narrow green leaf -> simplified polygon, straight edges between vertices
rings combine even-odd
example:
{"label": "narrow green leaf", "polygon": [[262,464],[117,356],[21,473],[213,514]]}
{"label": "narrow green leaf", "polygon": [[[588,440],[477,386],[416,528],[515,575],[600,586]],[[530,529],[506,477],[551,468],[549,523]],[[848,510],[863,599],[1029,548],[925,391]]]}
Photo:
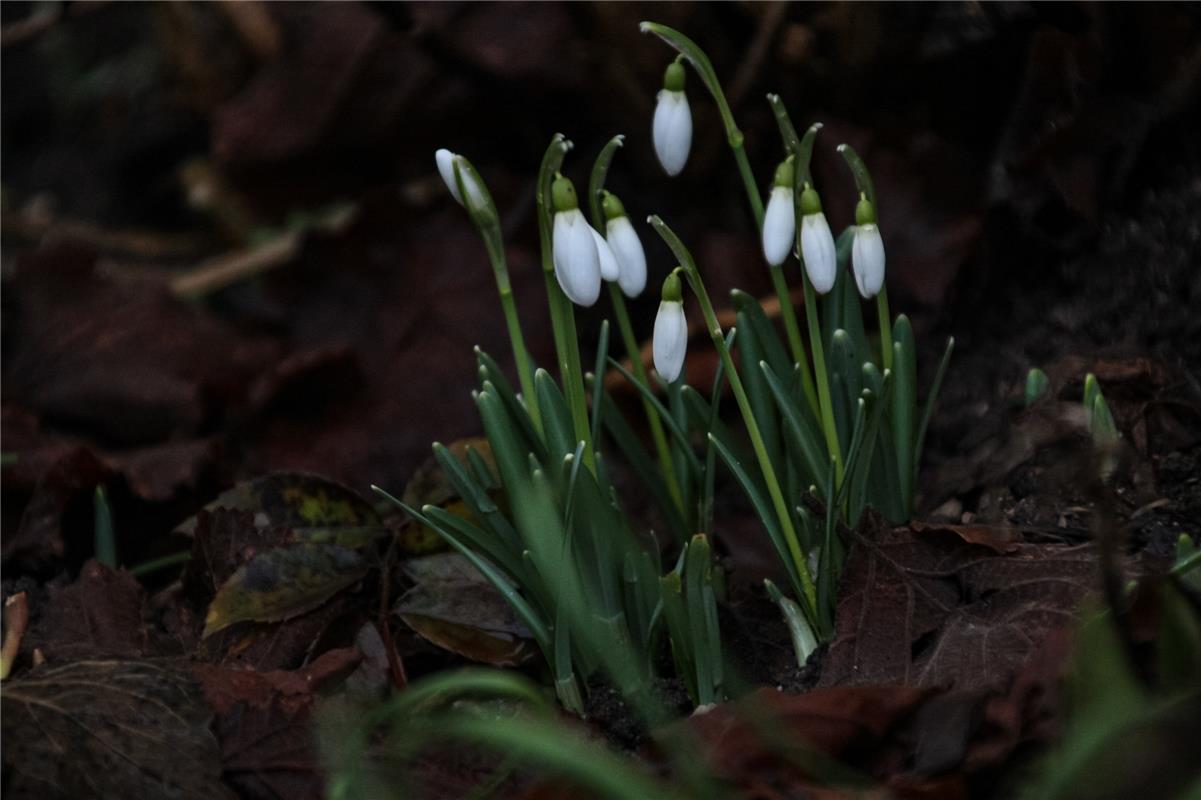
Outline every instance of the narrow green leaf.
{"label": "narrow green leaf", "polygon": [[116,569],[118,562],[115,533],[111,511],[103,485],[97,485],[94,494],[94,556],[100,564]]}
{"label": "narrow green leaf", "polygon": [[[604,375],[606,362],[608,357],[609,337],[610,330],[608,320],[603,320],[599,334],[594,372],[595,379],[593,384],[592,399],[591,434],[594,445],[599,451],[600,445],[600,434],[602,411],[601,395],[604,389]],[[597,230],[604,230],[603,226]]]}
{"label": "narrow green leaf", "polygon": [[548,463],[557,462],[565,455],[574,452],[577,442],[574,432],[573,421],[566,400],[551,375],[545,369],[539,369],[535,375],[535,390],[538,395],[538,403],[543,416],[543,422],[548,452]]}
{"label": "narrow green leaf", "polygon": [[631,382],[643,397],[649,400],[675,441],[681,445],[681,449],[690,468],[694,471],[694,475],[702,474],[702,466],[691,449],[690,440],[686,432],[680,428],[674,416],[659,400],[651,389],[636,379],[634,375],[615,360],[610,358],[609,363]]}
{"label": "narrow green leaf", "polygon": [[553,655],[551,638],[546,624],[530,605],[528,601],[520,595],[512,582],[496,567],[486,559],[482,558],[470,547],[458,538],[451,529],[441,527],[430,518],[395,497],[378,486],[372,486],[372,490],[409,514],[412,518],[421,522],[437,532],[456,550],[462,554],[503,596],[529,630],[550,663]]}
{"label": "narrow green leaf", "polygon": [[824,486],[824,475],[829,468],[827,451],[821,434],[807,423],[800,409],[803,404],[790,402],[789,394],[779,377],[772,372],[770,366],[761,361],[760,367],[776,400],[777,407],[781,411],[792,449],[799,458],[799,464],[803,467],[802,480]]}
{"label": "narrow green leaf", "polygon": [[917,474],[924,447],[924,443],[928,427],[943,380],[947,369],[954,345],[954,338],[949,338],[925,404],[920,425],[916,436],[914,450],[914,474]]}
{"label": "narrow green leaf", "polygon": [[789,575],[790,581],[799,596],[804,596],[803,584],[792,560],[790,551],[779,526],[779,522],[770,503],[753,479],[727,446],[711,432],[710,437],[717,452],[742,488],[764,526],[781,561]]}

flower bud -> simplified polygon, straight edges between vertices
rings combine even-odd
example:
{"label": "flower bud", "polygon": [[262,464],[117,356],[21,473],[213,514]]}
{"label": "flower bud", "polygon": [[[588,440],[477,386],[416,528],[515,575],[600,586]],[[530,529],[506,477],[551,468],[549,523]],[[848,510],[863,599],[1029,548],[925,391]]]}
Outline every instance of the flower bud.
{"label": "flower bud", "polygon": [[603,208],[607,220],[606,229],[606,240],[616,258],[619,269],[618,283],[622,291],[630,298],[637,298],[645,288],[647,275],[646,258],[642,244],[621,202],[616,196],[606,192],[603,202]]}
{"label": "flower bud", "polygon": [[556,277],[564,293],[572,302],[582,306],[592,306],[599,297],[601,283],[600,260],[594,231],[579,209],[574,187],[566,177],[558,176],[552,184],[552,198],[555,211],[553,223],[552,253]]}
{"label": "flower bud", "polygon": [[[483,208],[487,203],[474,175],[474,171],[461,156],[443,148],[436,151],[435,155],[437,168],[444,182],[454,198],[462,206],[463,200],[459,187],[460,178],[467,189],[474,208]],[[459,178],[456,178],[456,164],[458,168]]]}
{"label": "flower bud", "polygon": [[762,245],[765,258],[770,266],[777,266],[783,263],[795,246],[795,217],[793,179],[794,173],[792,156],[778,166],[764,217],[762,233]]}
{"label": "flower bud", "polygon": [[658,94],[653,120],[653,142],[658,159],[669,176],[675,176],[684,168],[690,150],[692,134],[692,123],[690,109],[684,90],[685,71],[683,66],[678,60],[672,62],[665,71],[664,88]]}
{"label": "flower bud", "polygon": [[682,287],[678,275],[673,271],[663,283],[662,297],[654,325],[652,345],[655,369],[668,384],[679,378],[685,358],[688,338],[687,323],[682,302]]}
{"label": "flower bud", "polygon": [[835,243],[830,227],[821,209],[820,198],[815,190],[807,185],[802,192],[801,203],[802,216],[801,227],[801,252],[806,272],[816,292],[820,294],[826,294],[833,288],[837,274],[837,265]]}

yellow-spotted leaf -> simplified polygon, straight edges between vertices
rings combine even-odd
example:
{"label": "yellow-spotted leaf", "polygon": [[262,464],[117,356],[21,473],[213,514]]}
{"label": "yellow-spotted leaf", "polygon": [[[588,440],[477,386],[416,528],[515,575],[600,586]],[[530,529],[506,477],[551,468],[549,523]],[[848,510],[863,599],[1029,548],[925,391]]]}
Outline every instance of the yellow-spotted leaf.
{"label": "yellow-spotted leaf", "polygon": [[291,546],[279,547],[262,552],[240,567],[221,585],[210,605],[205,619],[204,638],[239,622],[276,622],[286,620],[318,607],[338,592],[358,582],[367,572],[370,565],[366,558],[354,550],[338,544],[307,542]]}

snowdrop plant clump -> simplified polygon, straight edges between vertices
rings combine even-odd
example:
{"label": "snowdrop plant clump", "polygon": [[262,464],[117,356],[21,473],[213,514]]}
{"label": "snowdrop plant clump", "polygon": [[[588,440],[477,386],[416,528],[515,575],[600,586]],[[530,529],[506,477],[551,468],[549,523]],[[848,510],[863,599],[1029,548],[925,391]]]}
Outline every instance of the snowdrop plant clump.
{"label": "snowdrop plant clump", "polygon": [[[736,290],[732,296],[736,324],[724,330],[692,252],[660,217],[647,218],[678,264],[664,280],[651,340],[655,383],[645,367],[625,298],[641,295],[648,280],[647,254],[622,201],[604,189],[609,166],[624,139],[613,137],[597,156],[583,196],[560,170],[572,144],[559,134],[552,139],[539,169],[535,192],[545,290],[555,347],[557,377],[533,364],[527,352],[508,276],[498,214],[483,179],[466,158],[442,149],[435,154],[436,167],[479,231],[491,260],[517,370],[517,391],[491,356],[476,349],[480,386],[474,395],[494,462],[469,449],[463,461],[438,444],[434,454],[469,511],[465,517],[433,506],[404,509],[464,555],[493,583],[530,631],[544,656],[562,704],[578,712],[590,677],[601,670],[629,696],[644,697],[669,648],[675,670],[699,705],[721,699],[723,669],[716,607],[721,583],[709,546],[718,459],[747,495],[780,559],[789,594],[768,585],[791,627],[799,660],[833,631],[834,588],[848,547],[841,534],[869,506],[895,521],[908,519],[925,431],[950,350],[949,345],[921,414],[917,406],[915,341],[907,318],[888,315],[884,253],[873,183],[864,164],[849,146],[840,147],[859,193],[853,224],[835,238],[809,168],[820,123],[798,136],[779,97],[769,96],[784,148],[764,203],[735,122],[708,57],[681,33],[654,23],[642,24],[679,53],[667,67],[651,127],[651,145],[668,176],[682,171],[691,147],[692,117],[684,92],[685,66],[691,66],[714,99],[739,170],[777,299],[784,338],[757,299]],[[626,515],[610,475],[611,446],[620,453],[658,507],[674,539],[665,570],[660,545]],[[692,292],[720,362],[707,395],[687,385],[685,286]],[[602,324],[592,374],[583,371],[574,307],[595,307],[605,286],[629,367],[609,358],[609,322]],[[609,396],[604,379],[610,365],[637,387],[652,447],[646,447]],[[721,401],[729,388],[743,427],[734,431],[721,417]],[[877,301],[877,334],[869,337],[859,299]],[[803,291],[805,335],[792,299],[790,273]]]}
{"label": "snowdrop plant clump", "polygon": [[[706,295],[702,276],[686,247],[664,222],[654,217],[649,220],[670,247],[700,305],[745,427],[751,454],[737,438],[711,424],[707,432],[712,444],[755,508],[784,565],[795,600],[770,586],[793,630],[799,658],[833,629],[834,588],[848,546],[838,534],[840,524],[855,525],[864,509],[872,507],[894,522],[906,521],[912,513],[915,483],[925,433],[953,343],[949,342],[922,410],[917,403],[916,347],[911,326],[904,316],[891,319],[886,299],[884,242],[877,221],[877,199],[868,169],[853,149],[843,144],[837,149],[849,166],[859,197],[852,224],[836,240],[809,167],[820,122],[799,137],[779,96],[767,96],[778,123],[786,157],[775,172],[765,207],[744,151],[742,134],[736,125],[709,59],[694,42],[673,29],[648,21],[641,29],[660,38],[694,69],[716,103],[743,182],[779,304],[784,341],[758,301],[739,291],[733,293],[740,369],[733,362],[728,342]],[[784,268],[793,254],[798,259],[807,337],[803,336]],[[868,336],[859,299],[877,302],[877,336]],[[675,354],[673,338],[653,348]]]}
{"label": "snowdrop plant clump", "polygon": [[[465,157],[440,149],[434,160],[452,195],[463,204],[484,239],[509,329],[521,390],[515,392],[495,360],[476,349],[480,384],[475,396],[491,455],[468,447],[464,459],[435,443],[435,458],[470,513],[460,516],[438,506],[412,507],[378,489],[416,520],[435,530],[492,582],[530,632],[545,657],[561,702],[568,710],[583,711],[586,684],[598,671],[641,706],[651,706],[648,689],[670,650],[673,667],[699,705],[713,703],[722,698],[722,670],[714,572],[707,536],[688,532],[682,519],[672,525],[680,545],[674,566],[665,570],[650,531],[637,531],[621,507],[606,464],[602,430],[629,430],[598,378],[585,383],[573,307],[595,305],[606,282],[630,354],[639,353],[623,298],[642,293],[647,279],[646,255],[622,202],[602,188],[609,164],[622,139],[616,136],[604,147],[590,176],[587,200],[592,222],[585,217],[573,183],[559,172],[572,143],[555,135],[539,169],[537,201],[545,287],[557,352],[558,380],[529,360],[512,296],[496,208],[480,175]],[[608,355],[608,322],[600,330],[595,375],[603,376]],[[655,407],[648,406],[652,431],[661,422]],[[670,466],[670,449],[659,451]]]}

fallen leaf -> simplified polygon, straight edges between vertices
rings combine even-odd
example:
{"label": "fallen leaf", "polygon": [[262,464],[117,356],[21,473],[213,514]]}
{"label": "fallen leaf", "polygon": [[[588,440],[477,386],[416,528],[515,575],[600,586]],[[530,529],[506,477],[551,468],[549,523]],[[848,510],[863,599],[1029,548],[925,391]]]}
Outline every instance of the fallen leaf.
{"label": "fallen leaf", "polygon": [[353,647],[328,651],[304,668],[292,671],[257,671],[213,665],[196,665],[193,670],[203,689],[205,698],[218,716],[213,726],[220,744],[226,781],[237,789],[241,797],[282,799],[323,797],[324,786],[312,723],[312,709],[317,693],[341,681],[359,663],[360,655]]}
{"label": "fallen leaf", "polygon": [[909,529],[918,534],[932,534],[945,533],[957,536],[968,543],[986,547],[997,553],[1008,553],[1017,550],[1024,539],[1019,528],[1005,525],[960,525],[936,523],[926,523],[914,521],[909,523]]}
{"label": "fallen leaf", "polygon": [[448,553],[407,560],[403,565],[404,572],[415,584],[397,603],[394,610],[408,626],[429,642],[474,661],[500,666],[516,666],[524,663],[535,653],[528,630],[520,623],[506,601],[460,553]]}
{"label": "fallen leaf", "polygon": [[371,566],[361,554],[336,544],[305,543],[266,551],[256,556],[238,570],[220,587],[207,612],[203,637],[207,637],[240,621],[273,622],[286,620],[318,607],[338,592],[360,580]]}
{"label": "fallen leaf", "polygon": [[58,662],[85,657],[109,656],[130,658],[149,655],[150,635],[144,618],[145,592],[137,580],[124,570],[115,570],[90,559],[84,566],[77,580],[65,587],[53,585],[49,587],[47,604],[35,618],[22,652],[30,653],[39,648],[49,660]]}
{"label": "fallen leaf", "polygon": [[163,664],[137,661],[80,661],[58,667],[45,667],[4,685],[0,692],[4,746],[5,794],[14,797],[166,797],[202,800],[233,797],[222,781],[221,751],[209,728],[211,714],[189,672]]}
{"label": "fallen leaf", "polygon": [[840,585],[835,633],[819,686],[874,685],[951,686],[962,689],[1004,684],[1041,645],[1048,632],[1074,620],[1078,602],[1097,585],[1097,559],[1092,547],[1020,544],[1002,554],[969,542],[957,535],[915,534],[908,529],[887,529],[879,518],[872,515],[851,548]]}
{"label": "fallen leaf", "polygon": [[[206,511],[225,509],[251,512],[253,525],[260,529],[288,527],[300,538],[315,541],[336,541],[350,547],[360,546],[383,535],[383,523],[371,505],[358,494],[345,486],[317,475],[289,472],[275,472],[236,485],[205,506]],[[194,516],[177,527],[176,532],[186,535],[194,535],[198,520]]]}

